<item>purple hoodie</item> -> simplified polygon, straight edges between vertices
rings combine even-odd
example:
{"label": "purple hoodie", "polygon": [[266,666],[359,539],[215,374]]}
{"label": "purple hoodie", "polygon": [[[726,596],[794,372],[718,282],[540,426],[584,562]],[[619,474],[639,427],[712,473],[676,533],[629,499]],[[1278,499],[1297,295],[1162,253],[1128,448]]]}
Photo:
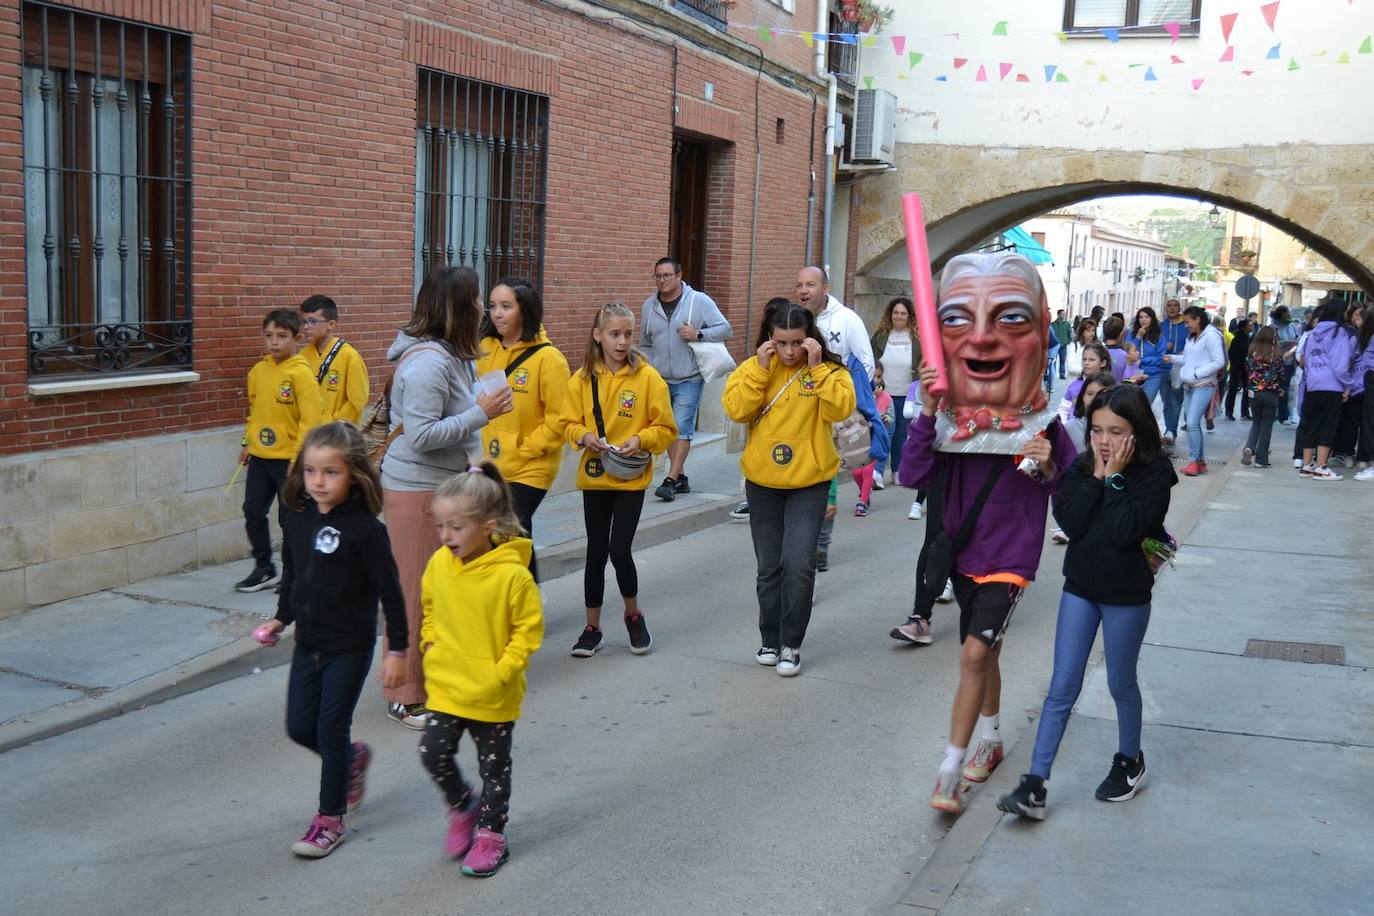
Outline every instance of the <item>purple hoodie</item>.
{"label": "purple hoodie", "polygon": [[[955,560],[955,570],[966,576],[983,576],[999,573],[1012,573],[1033,582],[1040,562],[1050,497],[1058,491],[1063,472],[1078,453],[1062,424],[1055,422],[1045,431],[1052,444],[1052,459],[1059,474],[1050,482],[1038,481],[1010,467],[1002,472],[978,518],[968,542]],[[983,486],[995,462],[1014,462],[1013,456],[976,454],[958,455],[934,451],[935,418],[922,414],[909,427],[898,477],[904,487],[927,489],[934,485],[937,469],[945,469],[949,486],[944,518],[945,530],[953,537]]]}
{"label": "purple hoodie", "polygon": [[[1371,336],[1370,340],[1365,349],[1357,355],[1354,370],[1354,384],[1352,388],[1352,395],[1365,390],[1364,383],[1365,372],[1374,371],[1374,336]],[[1358,347],[1358,338],[1356,338],[1356,347]]]}
{"label": "purple hoodie", "polygon": [[1353,390],[1356,341],[1350,331],[1337,321],[1321,321],[1309,335],[1303,350],[1303,386],[1305,391],[1321,391],[1344,392]]}

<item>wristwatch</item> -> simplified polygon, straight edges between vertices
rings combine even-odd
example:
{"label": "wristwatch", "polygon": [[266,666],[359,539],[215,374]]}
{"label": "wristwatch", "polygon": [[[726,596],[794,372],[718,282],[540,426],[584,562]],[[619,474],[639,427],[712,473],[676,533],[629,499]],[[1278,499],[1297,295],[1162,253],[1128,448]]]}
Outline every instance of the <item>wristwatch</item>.
{"label": "wristwatch", "polygon": [[1117,491],[1123,491],[1125,487],[1125,480],[1124,475],[1118,472],[1107,476],[1104,480],[1104,486],[1108,487]]}
{"label": "wristwatch", "polygon": [[704,340],[704,332],[698,329],[697,340],[699,342]]}

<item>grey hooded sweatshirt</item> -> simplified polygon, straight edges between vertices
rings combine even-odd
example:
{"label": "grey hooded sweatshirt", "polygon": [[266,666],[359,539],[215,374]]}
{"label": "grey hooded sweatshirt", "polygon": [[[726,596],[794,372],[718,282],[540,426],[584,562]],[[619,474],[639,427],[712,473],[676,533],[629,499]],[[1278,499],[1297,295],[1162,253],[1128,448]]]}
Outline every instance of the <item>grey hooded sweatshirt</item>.
{"label": "grey hooded sweatshirt", "polygon": [[[398,363],[391,387],[391,430],[402,424],[405,430],[392,441],[383,459],[381,473],[383,488],[406,491],[432,491],[448,477],[467,470],[471,461],[482,455],[480,431],[489,419],[477,402],[475,361],[458,358],[446,342],[419,339],[401,332],[388,351],[388,361]],[[416,346],[421,348],[402,361],[402,356]]]}
{"label": "grey hooded sweatshirt", "polygon": [[685,283],[672,316],[667,315],[656,294],[650,295],[642,305],[640,345],[652,366],[669,383],[702,379],[692,349],[678,335],[677,328],[688,321],[701,332],[703,342],[722,342],[731,338],[732,328],[711,297]]}

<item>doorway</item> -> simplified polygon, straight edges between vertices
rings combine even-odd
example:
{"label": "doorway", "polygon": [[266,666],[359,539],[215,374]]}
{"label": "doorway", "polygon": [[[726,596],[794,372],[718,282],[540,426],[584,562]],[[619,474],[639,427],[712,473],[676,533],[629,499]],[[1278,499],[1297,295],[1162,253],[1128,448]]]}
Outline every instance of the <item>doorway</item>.
{"label": "doorway", "polygon": [[674,138],[669,239],[669,254],[682,264],[684,281],[696,289],[704,289],[706,221],[709,181],[710,145],[678,136]]}

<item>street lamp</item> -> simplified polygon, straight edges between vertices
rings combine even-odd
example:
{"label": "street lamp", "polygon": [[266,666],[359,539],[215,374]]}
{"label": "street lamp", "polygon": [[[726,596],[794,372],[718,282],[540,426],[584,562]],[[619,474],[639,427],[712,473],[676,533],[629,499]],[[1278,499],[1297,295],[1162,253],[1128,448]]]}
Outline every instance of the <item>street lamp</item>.
{"label": "street lamp", "polygon": [[1208,214],[1209,221],[1213,227],[1220,227],[1222,215],[1218,206],[1214,204]]}

